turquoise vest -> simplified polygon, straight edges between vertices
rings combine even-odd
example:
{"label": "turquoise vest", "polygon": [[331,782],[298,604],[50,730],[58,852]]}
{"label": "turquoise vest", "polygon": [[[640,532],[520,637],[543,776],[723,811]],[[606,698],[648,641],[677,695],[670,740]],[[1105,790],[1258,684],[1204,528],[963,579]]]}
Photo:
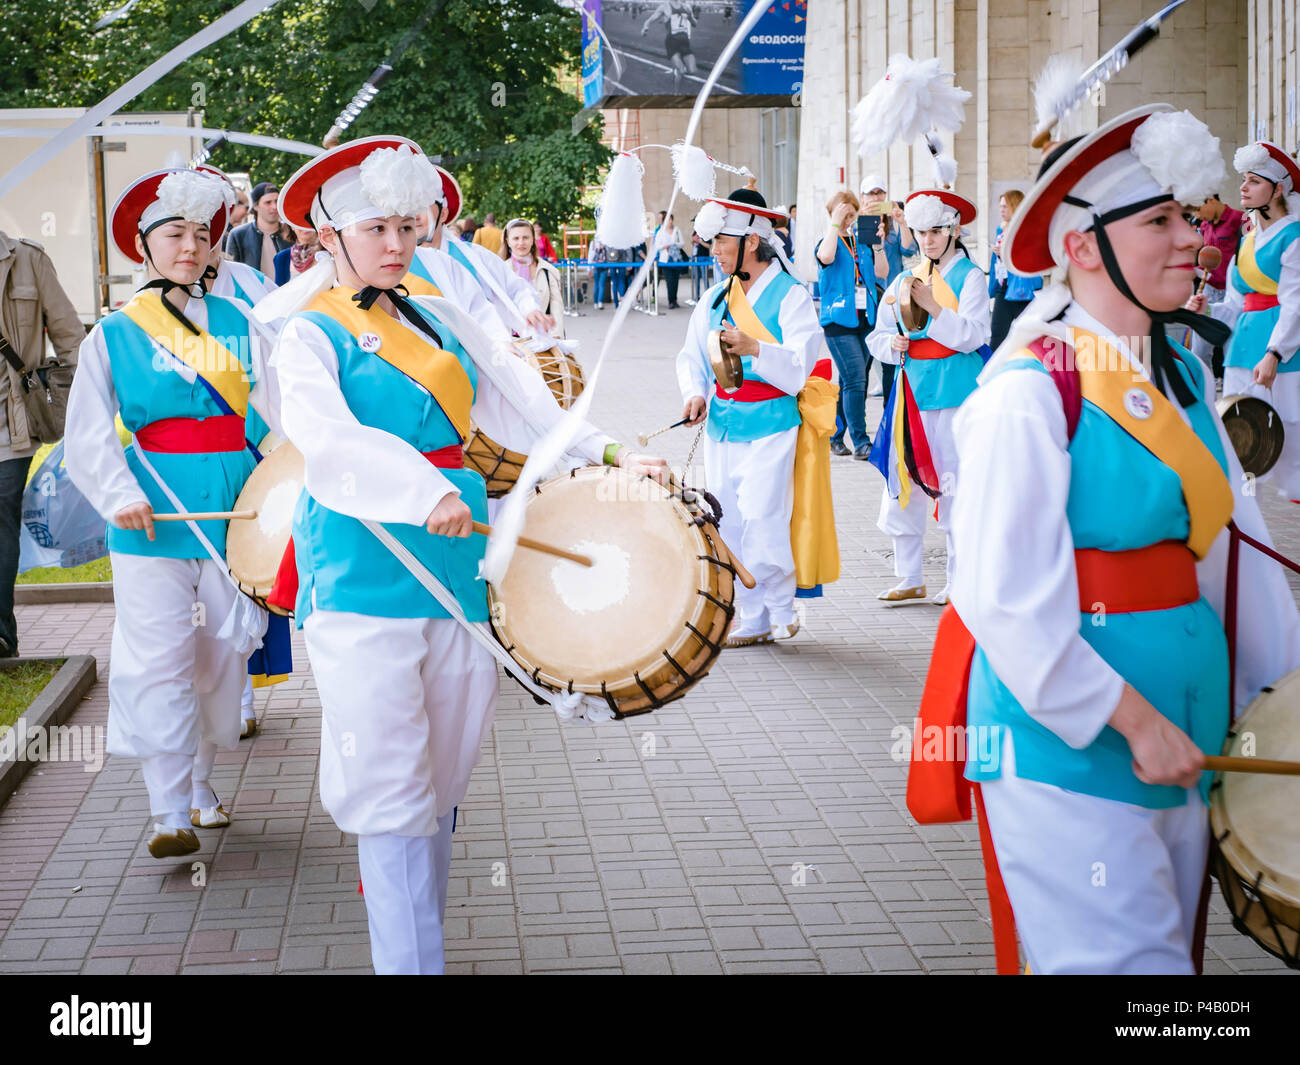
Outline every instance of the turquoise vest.
{"label": "turquoise vest", "polygon": [[[298,628],[314,608],[393,618],[445,618],[450,615],[358,519],[330,510],[303,489],[294,512],[293,534],[300,585],[294,614]],[[427,452],[462,443],[456,429],[433,396],[422,386],[378,356],[364,352],[343,325],[319,311],[303,311],[301,315],[323,330],[337,353],[340,390],[357,421],[399,437],[421,452]],[[385,523],[385,527],[455,596],[469,621],[488,620],[486,585],[477,574],[487,541],[478,533],[463,539],[431,535],[423,525]],[[488,522],[485,482],[479,473],[465,468],[439,470],[457,489],[476,521]],[[444,323],[421,308],[442,339],[446,350],[456,355],[476,389],[477,369]]]}
{"label": "turquoise vest", "polygon": [[[191,384],[173,369],[184,364],[160,347],[120,310],[103,317],[99,325],[109,354],[110,370],[124,425],[133,433],[150,423],[169,418],[207,418],[227,414],[197,377]],[[233,452],[195,453],[148,453],[150,463],[188,511],[219,511],[232,509],[252,467],[251,455],[245,449]],[[184,521],[155,524],[155,539],[151,543],[143,531],[117,529],[109,522],[106,545],[111,552],[159,557],[208,559],[209,555]],[[209,332],[238,357],[252,381],[249,324],[235,304],[218,296],[204,296]],[[125,449],[128,466],[156,513],[176,513],[176,509],[139,461],[133,444]],[[227,522],[210,520],[196,523],[224,557]]]}
{"label": "turquoise vest", "polygon": [[[1194,603],[1169,609],[1099,615],[1081,612],[1079,633],[1100,656],[1169,720],[1183,730],[1207,754],[1219,754],[1228,728],[1228,654],[1224,630],[1213,609],[1203,596]],[[1118,551],[1144,547],[1166,540],[1186,541],[1190,521],[1178,475],[1087,399],[1070,446],[1071,470],[1066,512],[1075,547]],[[968,729],[996,726],[1011,730],[1017,776],[1086,794],[1154,809],[1173,808],[1186,802],[1185,789],[1144,784],[1131,772],[1132,753],[1124,737],[1107,725],[1088,748],[1074,749],[1028,715],[994,672],[982,650],[977,648],[972,664],[968,698]],[[1199,398],[1188,411],[1193,429],[1225,472],[1228,468],[1211,409]],[[1000,759],[982,764],[968,748],[967,778],[976,782],[1000,776]],[[1198,360],[1178,348],[1183,374],[1199,397],[1203,393]],[[1003,368],[1031,368],[1047,372],[1036,359],[1015,359]],[[1202,774],[1201,795],[1207,800],[1212,773]]]}
{"label": "turquoise vest", "polygon": [[[955,353],[939,359],[906,359],[904,369],[919,411],[958,407],[976,388],[978,375],[983,369],[984,361],[978,352]],[[979,269],[968,257],[959,254],[955,256],[941,274],[959,300],[968,274]],[[913,340],[928,338],[928,322],[924,329],[906,334]],[[914,276],[909,269],[901,277]]]}
{"label": "turquoise vest", "polygon": [[413,258],[410,267],[410,272],[421,278],[436,287],[441,291],[441,288],[435,280],[426,264],[422,261],[422,257],[417,253]]}
{"label": "turquoise vest", "polygon": [[448,238],[444,235],[443,243],[448,253],[458,262],[471,273],[476,282],[480,281],[477,269],[472,263],[468,254],[459,247],[460,241]]}
{"label": "turquoise vest", "polygon": [[854,329],[858,324],[858,313],[855,303],[855,293],[858,270],[864,278],[867,295],[866,318],[869,324],[874,322],[876,313],[876,295],[874,270],[870,263],[870,249],[867,249],[868,264],[863,265],[860,248],[858,267],[855,271],[854,258],[843,239],[836,238],[836,253],[829,267],[818,260],[819,272],[818,282],[821,301],[819,323],[823,326],[833,324]]}
{"label": "turquoise vest", "polygon": [[[1225,366],[1253,368],[1265,354],[1269,339],[1280,318],[1280,305],[1264,310],[1242,312],[1237,321],[1225,352]],[[1264,275],[1275,281],[1280,278],[1282,257],[1287,248],[1300,236],[1300,222],[1290,221],[1276,223],[1282,227],[1282,232],[1275,234],[1255,255],[1256,265]],[[1235,258],[1229,271],[1229,282],[1236,291],[1244,296],[1253,291],[1239,271]],[[1300,372],[1300,358],[1291,358],[1278,365],[1278,373]],[[1280,352],[1285,356],[1291,352]]]}
{"label": "turquoise vest", "polygon": [[233,292],[230,298],[238,299],[250,307],[254,306],[257,301],[241,284],[239,271],[234,267],[239,266],[255,275],[264,284],[268,283],[269,279],[259,271],[244,264],[228,264],[230,277],[233,287]]}
{"label": "turquoise vest", "polygon": [[[754,402],[739,401],[719,398],[715,387],[710,399],[706,429],[710,438],[717,441],[748,442],[796,427],[800,424],[797,397],[787,395]],[[779,271],[766,286],[752,306],[755,314],[779,344],[782,338],[779,320],[780,306],[786,294],[797,283],[774,263],[768,269]],[[712,303],[729,282],[725,280],[708,289],[701,300],[710,304],[710,330],[721,328],[728,308],[725,302],[714,308]],[[753,370],[753,357],[741,356],[744,382],[765,380]]]}

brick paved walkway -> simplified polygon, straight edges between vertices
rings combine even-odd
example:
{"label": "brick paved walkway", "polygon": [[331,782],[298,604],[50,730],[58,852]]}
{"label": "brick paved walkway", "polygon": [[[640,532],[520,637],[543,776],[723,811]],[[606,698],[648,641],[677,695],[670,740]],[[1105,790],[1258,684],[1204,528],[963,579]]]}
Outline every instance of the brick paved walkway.
{"label": "brick paved walkway", "polygon": [[[873,596],[892,579],[888,541],[875,528],[880,476],[865,464],[836,458],[833,471],[844,578],[808,607],[804,632],[785,645],[729,652],[686,700],[629,723],[563,728],[510,683],[503,684],[496,725],[459,815],[447,923],[448,961],[452,972],[992,972],[993,958],[977,839],[972,826],[918,828],[904,812],[904,767],[890,758],[891,728],[912,720],[939,611],[927,606],[887,610]],[[49,763],[31,774],[0,814],[0,972],[117,973],[369,972],[368,942],[354,841],[340,833],[320,807],[317,784],[319,699],[299,639],[293,678],[257,696],[262,732],[219,758],[214,781],[235,819],[225,831],[201,831],[200,869],[151,859],[146,852],[147,799],[136,761],[110,758],[98,774],[69,763]],[[595,408],[595,420],[626,439],[675,419],[680,409],[671,364],[689,312],[658,319],[634,315]],[[19,607],[24,653],[90,652],[100,661],[100,680],[71,723],[104,725],[112,605]],[[1216,898],[1207,968],[1212,972],[1282,971],[1281,965],[1234,931]],[[1300,554],[1300,521],[1271,499],[1266,506],[1284,550]],[[609,310],[574,323],[590,366]],[[658,439],[670,460],[683,461],[691,436],[681,429]],[[941,540],[932,531],[926,568],[942,584]]]}

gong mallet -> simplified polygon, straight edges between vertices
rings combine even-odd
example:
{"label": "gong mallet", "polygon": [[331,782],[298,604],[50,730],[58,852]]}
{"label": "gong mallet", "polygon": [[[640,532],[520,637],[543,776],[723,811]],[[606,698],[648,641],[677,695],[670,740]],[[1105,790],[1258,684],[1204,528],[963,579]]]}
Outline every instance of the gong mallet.
{"label": "gong mallet", "polygon": [[1283,775],[1300,776],[1300,762],[1279,760],[1260,759],[1252,757],[1228,756],[1206,756],[1204,769],[1215,772],[1238,772]]}
{"label": "gong mallet", "polygon": [[644,447],[648,444],[649,440],[670,430],[687,424],[689,418],[682,418],[682,419],[648,434],[642,433],[637,435],[637,441],[639,446]]}
{"label": "gong mallet", "polygon": [[1219,248],[1212,246],[1204,246],[1198,251],[1197,264],[1203,271],[1200,281],[1196,290],[1196,295],[1201,295],[1211,273],[1221,265],[1222,259],[1222,252]]}
{"label": "gong mallet", "polygon": [[[517,540],[518,546],[549,554],[558,557],[589,567],[595,565],[589,556],[574,552],[549,544],[526,537],[520,536]],[[491,526],[477,521],[472,521],[472,531],[485,535],[490,535],[493,531]]]}

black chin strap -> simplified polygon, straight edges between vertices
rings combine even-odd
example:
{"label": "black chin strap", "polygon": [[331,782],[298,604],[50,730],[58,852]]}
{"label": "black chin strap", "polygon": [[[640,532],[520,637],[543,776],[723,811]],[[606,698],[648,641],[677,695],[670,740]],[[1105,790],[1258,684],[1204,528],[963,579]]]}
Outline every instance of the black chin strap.
{"label": "black chin strap", "polygon": [[[168,293],[174,289],[183,289],[188,296],[192,296],[192,286],[179,283],[167,278],[159,278],[146,283],[141,290],[157,288],[161,290],[162,304],[170,314],[174,318],[186,329],[196,336],[201,334],[201,330],[192,322],[171,301],[166,298]],[[201,292],[205,293],[201,281],[199,285]]]}
{"label": "black chin strap", "polygon": [[1165,195],[1136,204],[1126,206],[1096,217],[1091,230],[1096,234],[1100,254],[1108,275],[1122,296],[1150,316],[1151,376],[1157,388],[1167,396],[1171,390],[1183,408],[1190,407],[1197,398],[1176,365],[1177,357],[1169,345],[1165,330],[1167,324],[1184,325],[1215,348],[1221,347],[1231,334],[1231,327],[1213,318],[1182,308],[1167,312],[1155,312],[1146,307],[1136,298],[1125,278],[1105,230],[1107,224],[1171,199]]}
{"label": "black chin strap", "polygon": [[440,336],[409,300],[409,292],[400,284],[388,290],[370,284],[352,296],[352,301],[357,303],[363,311],[369,311],[380,296],[386,296],[399,314],[434,343],[439,349],[443,346]]}

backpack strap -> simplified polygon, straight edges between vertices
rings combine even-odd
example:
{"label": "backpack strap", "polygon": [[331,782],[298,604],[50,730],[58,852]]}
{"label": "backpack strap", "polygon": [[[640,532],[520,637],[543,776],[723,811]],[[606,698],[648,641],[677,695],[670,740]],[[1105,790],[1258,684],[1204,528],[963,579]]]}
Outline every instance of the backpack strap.
{"label": "backpack strap", "polygon": [[[1080,419],[1082,407],[1082,398],[1080,378],[1075,367],[1074,350],[1070,344],[1057,338],[1040,337],[1026,346],[1027,350],[1041,362],[1056,386],[1061,397],[1067,425],[1067,441],[1072,441]],[[1058,365],[1058,361],[1063,361],[1064,365]]]}

